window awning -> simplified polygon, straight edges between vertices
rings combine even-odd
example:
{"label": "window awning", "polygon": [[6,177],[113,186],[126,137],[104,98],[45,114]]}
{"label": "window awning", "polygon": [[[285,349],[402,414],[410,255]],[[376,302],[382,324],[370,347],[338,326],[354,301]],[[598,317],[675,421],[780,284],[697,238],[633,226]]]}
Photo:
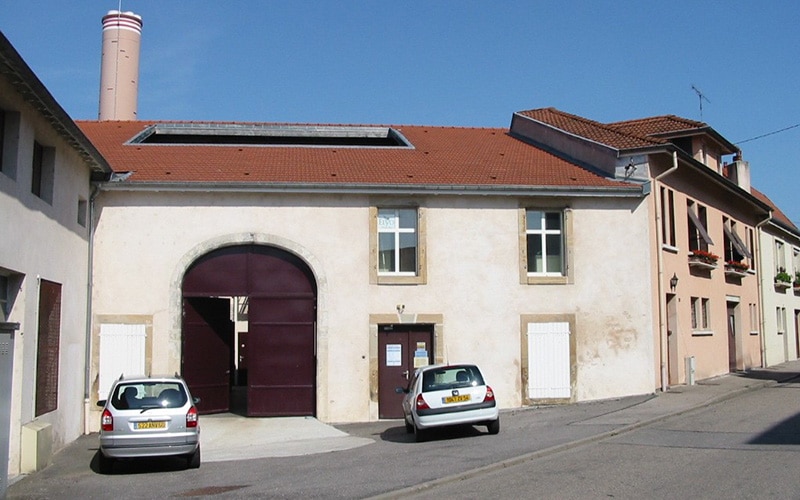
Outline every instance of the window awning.
{"label": "window awning", "polygon": [[738,253],[749,259],[753,258],[752,254],[744,243],[739,237],[738,234],[729,228],[728,225],[724,225],[723,228],[726,236],[728,237]]}
{"label": "window awning", "polygon": [[695,212],[693,207],[688,207],[688,211],[689,217],[692,223],[695,227],[705,242],[709,245],[713,245],[713,242],[710,237],[706,229]]}

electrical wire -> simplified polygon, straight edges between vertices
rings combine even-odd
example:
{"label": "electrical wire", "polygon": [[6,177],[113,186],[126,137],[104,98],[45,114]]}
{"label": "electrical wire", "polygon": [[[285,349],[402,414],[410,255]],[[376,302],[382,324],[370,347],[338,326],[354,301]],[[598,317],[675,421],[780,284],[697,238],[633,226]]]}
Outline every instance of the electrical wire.
{"label": "electrical wire", "polygon": [[800,127],[800,123],[778,130],[761,135],[741,141],[736,142],[737,145],[752,141],[766,137],[772,135],[788,130],[795,128]]}

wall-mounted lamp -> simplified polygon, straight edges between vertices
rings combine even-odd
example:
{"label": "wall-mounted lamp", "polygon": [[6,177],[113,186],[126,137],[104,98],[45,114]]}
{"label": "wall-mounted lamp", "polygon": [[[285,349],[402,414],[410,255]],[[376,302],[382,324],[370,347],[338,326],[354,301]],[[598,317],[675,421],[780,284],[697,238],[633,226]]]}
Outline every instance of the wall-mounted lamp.
{"label": "wall-mounted lamp", "polygon": [[403,304],[397,304],[396,309],[398,314],[403,314],[405,307],[405,305]]}
{"label": "wall-mounted lamp", "polygon": [[672,291],[675,291],[676,288],[678,283],[678,278],[676,274],[674,273],[673,272],[673,276],[670,280],[670,287]]}

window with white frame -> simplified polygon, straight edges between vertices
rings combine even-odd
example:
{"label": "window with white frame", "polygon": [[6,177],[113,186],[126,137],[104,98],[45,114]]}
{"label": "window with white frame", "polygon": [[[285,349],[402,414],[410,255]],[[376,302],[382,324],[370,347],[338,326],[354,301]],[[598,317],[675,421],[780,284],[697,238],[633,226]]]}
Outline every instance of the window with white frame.
{"label": "window with white frame", "polygon": [[776,239],[774,248],[775,252],[774,257],[776,269],[776,273],[786,272],[786,260],[785,256],[784,243],[781,241]]}
{"label": "window with white frame", "polygon": [[708,251],[709,246],[714,244],[707,230],[707,208],[691,200],[687,200],[687,206],[688,228],[688,246],[690,251],[699,250]]}
{"label": "window with white frame", "polygon": [[793,257],[793,280],[797,286],[800,282],[800,248],[795,247],[792,249]]}
{"label": "window with white frame", "polygon": [[782,335],[786,333],[787,327],[786,309],[783,307],[777,307],[776,309],[777,331],[778,335]]}
{"label": "window with white frame", "polygon": [[706,331],[710,329],[709,312],[709,298],[691,297],[691,311],[692,329],[698,331]]}
{"label": "window with white frame", "polygon": [[676,247],[674,212],[674,194],[673,190],[661,186],[660,196],[662,220],[662,243],[671,247]]}
{"label": "window with white frame", "polygon": [[527,209],[526,214],[526,245],[527,271],[529,275],[550,276],[565,276],[565,267],[564,219],[563,212],[559,210],[543,210]]}
{"label": "window with white frame", "polygon": [[378,210],[377,222],[378,244],[378,275],[413,276],[417,275],[418,251],[418,239],[417,208],[382,208]]}

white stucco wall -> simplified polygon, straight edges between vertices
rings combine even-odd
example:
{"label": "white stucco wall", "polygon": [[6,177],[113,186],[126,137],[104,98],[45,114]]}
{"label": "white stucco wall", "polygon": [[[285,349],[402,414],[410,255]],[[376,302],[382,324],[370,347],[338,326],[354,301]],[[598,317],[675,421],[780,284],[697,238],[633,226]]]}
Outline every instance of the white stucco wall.
{"label": "white stucco wall", "polygon": [[[14,158],[15,179],[0,172],[0,234],[0,268],[22,278],[21,287],[13,301],[8,321],[21,324],[15,336],[9,456],[9,475],[17,474],[20,469],[21,427],[33,421],[52,424],[53,437],[52,450],[56,451],[82,434],[85,366],[88,257],[88,230],[77,223],[78,199],[89,199],[89,170],[75,152],[51,130],[50,126],[14,94],[13,90],[0,80],[0,108],[21,112],[18,146],[12,151],[6,151],[6,160]],[[61,284],[61,318],[59,366],[58,409],[35,418],[36,370],[39,278]],[[56,148],[52,205],[31,194],[31,164],[34,139],[45,146]],[[6,133],[16,134],[16,129],[7,128]]]}
{"label": "white stucco wall", "polygon": [[484,369],[503,407],[518,407],[522,401],[520,356],[523,315],[574,314],[576,375],[574,401],[652,392],[653,352],[646,204],[639,200],[575,200],[559,206],[571,206],[572,283],[559,285],[521,285],[519,268],[520,206],[535,206],[534,201],[498,197],[434,196],[415,199],[426,211],[427,284],[419,285],[370,285],[369,206],[392,204],[398,200],[359,196],[323,195],[142,193],[106,191],[98,197],[99,221],[96,235],[93,307],[94,331],[105,316],[152,316],[153,336],[152,372],[172,372],[180,367],[180,281],[187,266],[201,254],[227,244],[252,242],[277,245],[302,257],[316,275],[318,287],[318,417],[333,422],[376,420],[375,405],[370,403],[370,315],[397,315],[396,304],[405,304],[405,315],[442,315],[444,351],[448,362],[477,361]]}
{"label": "white stucco wall", "polygon": [[[763,300],[763,316],[762,320],[763,330],[764,353],[766,365],[771,366],[791,360],[798,359],[797,328],[797,316],[800,312],[800,295],[794,292],[793,287],[783,288],[775,286],[775,277],[778,265],[776,261],[775,240],[783,242],[783,247],[786,270],[793,278],[796,270],[793,260],[793,250],[800,247],[800,241],[770,225],[766,225],[759,233],[759,238],[761,253],[761,271],[759,275]],[[785,309],[786,329],[785,333],[779,333],[777,308]]]}

